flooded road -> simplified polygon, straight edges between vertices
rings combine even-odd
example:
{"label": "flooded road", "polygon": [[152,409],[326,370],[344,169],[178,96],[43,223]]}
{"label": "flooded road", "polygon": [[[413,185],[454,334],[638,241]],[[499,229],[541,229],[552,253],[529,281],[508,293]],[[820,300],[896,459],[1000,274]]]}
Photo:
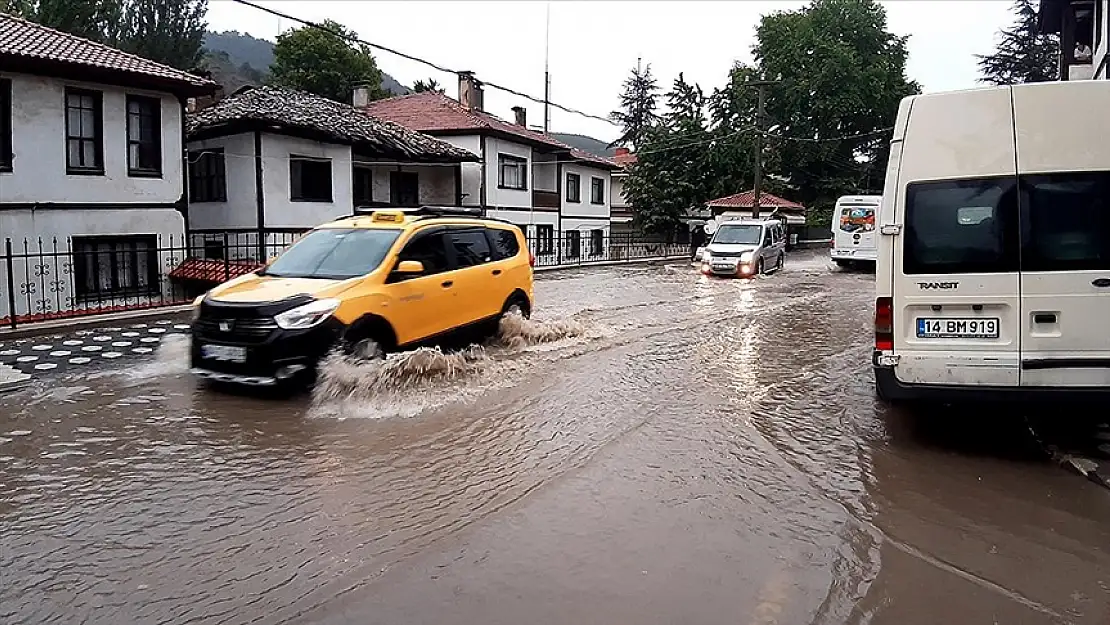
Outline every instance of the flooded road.
{"label": "flooded road", "polygon": [[869,360],[873,276],[832,271],[823,256],[798,253],[781,274],[754,281],[709,280],[682,264],[559,272],[538,278],[536,322],[509,332],[500,344],[451,356],[425,352],[397,357],[384,365],[331,364],[314,397],[275,400],[221,394],[199,387],[185,374],[185,340],[166,340],[157,359],[97,373],[67,372],[0,399],[0,623],[654,624],[691,623],[1106,623],[1110,620],[1110,493],[1051,464],[1031,439],[1020,415],[946,414],[912,416],[887,409],[873,399]]}

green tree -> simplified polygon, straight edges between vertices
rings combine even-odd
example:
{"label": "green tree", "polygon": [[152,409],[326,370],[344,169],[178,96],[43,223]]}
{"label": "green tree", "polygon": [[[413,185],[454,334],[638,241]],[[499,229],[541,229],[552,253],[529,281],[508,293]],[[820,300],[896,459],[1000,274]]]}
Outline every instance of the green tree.
{"label": "green tree", "polygon": [[752,188],[754,179],[753,142],[756,127],[757,91],[747,84],[758,78],[753,68],[737,63],[729,73],[728,82],[721,88],[716,89],[707,101],[714,140],[709,153],[710,165],[713,172],[713,182],[712,197],[719,197],[733,194]]}
{"label": "green tree", "polygon": [[21,16],[46,26],[92,40],[111,44],[116,42],[120,26],[124,0],[0,0],[0,11]]}
{"label": "green tree", "polygon": [[444,90],[434,78],[430,78],[426,80],[417,80],[413,86],[413,90],[418,93],[427,92],[433,92],[444,93]]}
{"label": "green tree", "polygon": [[186,70],[196,69],[201,60],[207,0],[0,0],[0,11],[17,14],[49,27],[113,46],[149,59]]}
{"label": "green tree", "polygon": [[370,85],[371,97],[377,99],[388,95],[381,87],[382,75],[368,46],[354,43],[356,34],[336,22],[328,20],[322,24],[324,30],[310,26],[287,31],[278,36],[274,51],[274,60],[270,68],[272,84],[305,91],[340,102],[350,102],[354,86]]}
{"label": "green tree", "polygon": [[122,36],[120,47],[137,55],[184,70],[196,69],[201,63],[203,51],[203,39],[206,27],[207,0],[130,0],[126,13],[126,28]]}
{"label": "green tree", "polygon": [[656,112],[659,89],[655,80],[652,76],[650,63],[642,68],[639,64],[632,71],[630,76],[623,82],[623,91],[619,97],[620,109],[610,113],[610,119],[622,126],[622,134],[610,146],[626,146],[638,149],[648,128],[653,127],[660,119]]}
{"label": "green tree", "polygon": [[713,169],[711,165],[710,148],[714,137],[709,129],[705,113],[706,98],[699,85],[687,83],[681,73],[674,83],[672,90],[666,94],[668,110],[660,122],[644,128],[639,139],[638,161],[630,170],[625,185],[625,194],[632,206],[636,223],[643,231],[660,234],[669,234],[682,225],[682,220],[689,212],[707,201],[713,188]]}
{"label": "green tree", "polygon": [[797,11],[775,13],[761,18],[753,53],[755,64],[751,71],[780,82],[768,88],[766,112],[769,126],[766,138],[770,167],[764,171],[779,174],[794,191],[792,199],[809,206],[811,223],[826,223],[836,196],[859,192],[871,174],[885,170],[886,144],[902,98],[920,92],[920,85],[906,78],[907,39],[888,32],[885,10],[874,0],[817,0]]}
{"label": "green tree", "polygon": [[997,85],[1010,85],[1024,83],[1054,81],[1058,75],[1059,43],[1056,36],[1040,33],[1038,25],[1038,7],[1034,0],[1015,0],[1012,8],[1016,19],[1012,26],[999,32],[995,51],[988,55],[977,55],[981,76],[980,81]]}

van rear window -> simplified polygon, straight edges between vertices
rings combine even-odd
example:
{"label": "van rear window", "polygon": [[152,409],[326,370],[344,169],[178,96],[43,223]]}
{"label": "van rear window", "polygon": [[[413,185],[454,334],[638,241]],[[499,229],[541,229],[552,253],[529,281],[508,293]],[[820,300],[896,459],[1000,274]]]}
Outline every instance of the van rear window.
{"label": "van rear window", "polygon": [[1017,200],[1016,183],[1013,178],[982,179],[918,183],[911,184],[907,190],[903,267],[904,274],[998,273],[1018,271],[1017,228]]}
{"label": "van rear window", "polygon": [[875,206],[844,205],[841,212],[839,226],[840,230],[849,233],[855,233],[870,232],[874,230],[875,226]]}
{"label": "van rear window", "polygon": [[1022,267],[1024,271],[1059,271],[1110,270],[1110,172],[1085,172],[1081,173],[1059,173],[1022,176],[1023,228]]}

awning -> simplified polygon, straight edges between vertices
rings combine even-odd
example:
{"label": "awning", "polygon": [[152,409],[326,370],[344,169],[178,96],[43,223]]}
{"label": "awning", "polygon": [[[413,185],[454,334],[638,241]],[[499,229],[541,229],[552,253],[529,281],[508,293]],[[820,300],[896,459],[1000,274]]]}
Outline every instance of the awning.
{"label": "awning", "polygon": [[261,268],[263,264],[252,261],[228,261],[213,259],[192,259],[187,259],[170,272],[169,276],[171,279],[204,282],[216,284],[251,273]]}

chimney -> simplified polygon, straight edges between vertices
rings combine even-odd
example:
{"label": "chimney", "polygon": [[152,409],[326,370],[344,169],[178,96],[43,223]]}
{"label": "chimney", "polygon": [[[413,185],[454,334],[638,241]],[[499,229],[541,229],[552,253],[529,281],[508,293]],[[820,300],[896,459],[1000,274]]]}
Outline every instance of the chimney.
{"label": "chimney", "polygon": [[516,125],[520,126],[526,129],[528,128],[526,116],[527,112],[526,108],[519,106],[515,106],[511,109],[514,114]]}
{"label": "chimney", "polygon": [[216,87],[211,100],[213,104],[219,103],[224,98],[226,94],[224,86],[221,84]]}
{"label": "chimney", "polygon": [[370,95],[371,91],[369,85],[363,83],[355,85],[352,92],[352,105],[357,108],[364,108],[368,106],[371,100]]}
{"label": "chimney", "polygon": [[483,110],[483,96],[482,83],[474,77],[473,73],[468,71],[458,71],[459,87],[459,102],[466,108],[480,111]]}

